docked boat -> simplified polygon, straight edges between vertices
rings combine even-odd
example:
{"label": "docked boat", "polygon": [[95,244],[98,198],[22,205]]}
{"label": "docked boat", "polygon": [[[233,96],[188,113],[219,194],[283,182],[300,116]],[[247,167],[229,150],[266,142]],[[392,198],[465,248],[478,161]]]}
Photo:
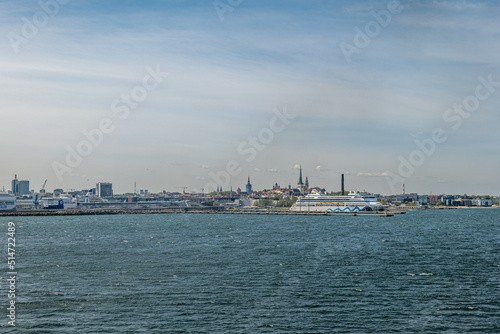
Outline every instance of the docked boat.
{"label": "docked boat", "polygon": [[351,193],[347,195],[333,196],[326,195],[313,192],[303,197],[300,197],[294,205],[289,209],[292,211],[309,211],[332,212],[346,212],[350,213],[357,212],[376,212],[385,210],[385,206],[378,202],[375,196],[361,193]]}
{"label": "docked boat", "polygon": [[60,198],[64,201],[63,202],[64,209],[77,209],[78,205],[78,202],[76,197],[66,196],[64,197],[62,197]]}
{"label": "docked boat", "polygon": [[0,193],[0,211],[13,210],[14,210],[17,204],[17,200],[15,196],[5,193]]}
{"label": "docked boat", "polygon": [[379,216],[384,217],[393,217],[394,215],[394,213],[387,211],[380,213]]}
{"label": "docked boat", "polygon": [[50,198],[43,198],[42,201],[42,205],[43,209],[54,209],[63,210],[72,209],[76,209],[78,205],[77,199],[72,197],[54,197]]}

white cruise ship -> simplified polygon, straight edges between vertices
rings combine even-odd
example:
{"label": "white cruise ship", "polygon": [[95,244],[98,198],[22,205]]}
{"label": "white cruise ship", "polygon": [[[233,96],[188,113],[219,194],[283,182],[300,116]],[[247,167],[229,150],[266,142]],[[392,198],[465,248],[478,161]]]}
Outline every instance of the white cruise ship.
{"label": "white cruise ship", "polygon": [[5,193],[0,193],[0,211],[11,210],[15,209],[15,208],[17,204],[17,200],[15,196]]}
{"label": "white cruise ship", "polygon": [[331,196],[315,193],[313,193],[299,198],[295,204],[289,209],[292,211],[309,211],[332,212],[358,212],[381,211],[386,207],[376,200],[376,196],[358,193],[352,193],[342,196]]}

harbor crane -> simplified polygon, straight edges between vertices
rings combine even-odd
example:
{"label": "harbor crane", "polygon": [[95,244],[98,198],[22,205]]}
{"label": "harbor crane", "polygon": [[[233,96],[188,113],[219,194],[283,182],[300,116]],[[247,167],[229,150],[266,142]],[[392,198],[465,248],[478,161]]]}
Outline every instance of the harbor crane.
{"label": "harbor crane", "polygon": [[40,193],[45,193],[45,188],[47,181],[47,179],[46,179],[43,184],[42,189],[41,187]]}
{"label": "harbor crane", "polygon": [[39,193],[35,194],[35,197],[33,203],[35,207],[35,209],[38,209],[39,204],[39,200],[41,196],[41,194],[44,194],[45,192],[45,188],[47,181],[47,179],[46,179],[43,184],[42,188],[41,188]]}

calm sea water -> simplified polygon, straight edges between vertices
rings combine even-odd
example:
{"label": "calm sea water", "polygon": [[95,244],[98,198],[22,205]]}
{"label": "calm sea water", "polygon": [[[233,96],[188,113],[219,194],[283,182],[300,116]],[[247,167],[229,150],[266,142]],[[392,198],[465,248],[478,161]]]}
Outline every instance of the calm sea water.
{"label": "calm sea water", "polygon": [[[210,215],[186,214],[55,217],[0,217],[1,253],[0,331],[28,333],[439,333],[500,333],[500,209],[472,210],[419,211],[393,217]],[[7,240],[7,221],[16,223],[16,258],[18,275],[16,283],[16,328],[8,327]]]}

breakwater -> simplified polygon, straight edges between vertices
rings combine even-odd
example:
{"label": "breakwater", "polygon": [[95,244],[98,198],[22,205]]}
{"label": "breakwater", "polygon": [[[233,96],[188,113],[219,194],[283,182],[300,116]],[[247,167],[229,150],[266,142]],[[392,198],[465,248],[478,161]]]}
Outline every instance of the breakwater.
{"label": "breakwater", "polygon": [[[271,208],[267,209],[231,209],[215,208],[211,207],[207,208],[187,208],[167,208],[133,209],[112,209],[108,208],[104,209],[64,210],[17,210],[0,212],[0,216],[66,216],[89,215],[107,215],[130,214],[171,214],[182,213],[205,214],[234,214],[273,215],[307,215],[320,216],[349,215],[353,216],[360,215],[378,215],[380,212],[350,212],[346,213],[338,212],[297,211],[292,211],[284,209]],[[402,214],[406,211],[389,211],[395,214]]]}

